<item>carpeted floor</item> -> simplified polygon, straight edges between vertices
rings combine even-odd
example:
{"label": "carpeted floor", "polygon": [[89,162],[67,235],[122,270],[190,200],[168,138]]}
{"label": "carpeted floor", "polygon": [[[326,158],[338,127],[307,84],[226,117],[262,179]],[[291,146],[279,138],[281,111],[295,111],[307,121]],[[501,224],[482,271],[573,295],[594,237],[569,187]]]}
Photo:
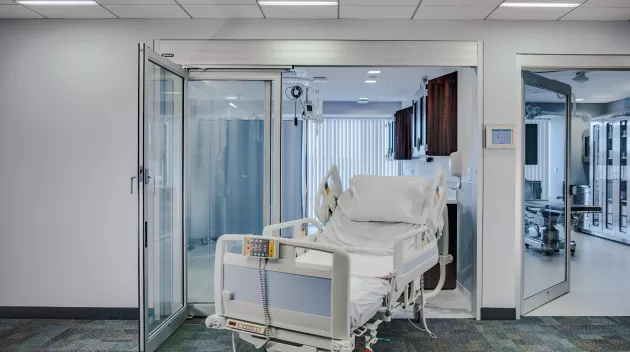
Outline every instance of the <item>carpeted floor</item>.
{"label": "carpeted floor", "polygon": [[[379,342],[373,349],[377,352],[453,351],[630,351],[630,317],[525,317],[519,321],[486,321],[441,319],[429,321],[429,326],[439,339],[432,339],[424,333],[417,330],[405,320],[397,320],[383,326],[379,332],[379,337],[388,338],[391,342]],[[137,351],[137,321],[71,321],[49,320],[0,320],[0,351]],[[160,352],[182,351],[189,352],[231,352],[231,337],[228,332],[206,329],[202,319],[194,319],[187,322],[159,348]],[[254,352],[253,347],[237,339],[237,352]]]}
{"label": "carpeted floor", "polygon": [[124,351],[138,351],[138,321],[104,320],[93,321],[87,320],[33,320],[11,319],[0,319],[0,351]]}

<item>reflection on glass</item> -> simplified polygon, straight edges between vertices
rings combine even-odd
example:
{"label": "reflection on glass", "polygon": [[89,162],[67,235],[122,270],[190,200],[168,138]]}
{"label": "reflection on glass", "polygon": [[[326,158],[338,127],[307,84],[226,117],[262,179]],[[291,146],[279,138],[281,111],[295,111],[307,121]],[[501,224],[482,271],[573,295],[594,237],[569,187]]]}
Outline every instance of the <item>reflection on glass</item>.
{"label": "reflection on glass", "polygon": [[566,126],[565,117],[566,105],[565,96],[547,90],[526,85],[525,90],[526,125],[525,152],[525,220],[524,285],[524,297],[528,298],[561,283],[567,279],[566,270],[566,254],[564,243],[566,236],[563,212],[548,211],[545,207],[559,205],[563,210],[564,200],[565,168],[565,130]]}
{"label": "reflection on glass", "polygon": [[183,190],[182,177],[183,163],[182,159],[183,95],[183,79],[149,61],[148,66],[148,82],[145,89],[147,108],[145,122],[145,165],[149,177],[145,189],[148,248],[148,286],[149,328],[150,332],[183,306],[183,257],[182,196]]}
{"label": "reflection on glass", "polygon": [[264,158],[264,135],[265,81],[206,81],[189,81],[188,99],[189,109],[188,143],[190,160],[188,205],[188,298],[190,303],[214,303],[213,278],[216,239],[225,234],[261,234],[263,227]]}

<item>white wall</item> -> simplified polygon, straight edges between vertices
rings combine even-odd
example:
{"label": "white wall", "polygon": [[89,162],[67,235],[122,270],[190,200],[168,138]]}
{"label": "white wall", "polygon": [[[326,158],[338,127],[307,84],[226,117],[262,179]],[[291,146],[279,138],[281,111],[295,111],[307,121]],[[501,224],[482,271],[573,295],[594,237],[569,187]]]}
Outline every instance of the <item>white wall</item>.
{"label": "white wall", "polygon": [[[516,68],[516,53],[593,54],[630,54],[630,23],[462,21],[245,20],[4,20],[0,22],[0,201],[0,305],[105,306],[133,307],[137,304],[136,197],[129,194],[129,178],[136,170],[137,83],[137,41],[151,42],[155,38],[246,39],[484,40],[484,123],[523,123],[513,112],[519,97],[520,75]],[[516,176],[516,150],[484,150],[483,284],[482,303],[484,307],[516,307],[516,282],[515,241],[521,241],[521,233],[515,233],[515,196],[522,180]]]}

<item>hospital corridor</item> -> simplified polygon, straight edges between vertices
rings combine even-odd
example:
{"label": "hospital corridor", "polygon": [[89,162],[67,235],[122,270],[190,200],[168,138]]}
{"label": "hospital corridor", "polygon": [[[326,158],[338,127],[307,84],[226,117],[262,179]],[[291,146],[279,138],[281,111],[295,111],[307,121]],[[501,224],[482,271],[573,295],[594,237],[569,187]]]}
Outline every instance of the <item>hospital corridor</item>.
{"label": "hospital corridor", "polygon": [[0,352],[155,352],[203,352],[630,351],[630,237],[628,229],[628,169],[630,106],[630,5],[627,0],[332,0],[0,0]]}

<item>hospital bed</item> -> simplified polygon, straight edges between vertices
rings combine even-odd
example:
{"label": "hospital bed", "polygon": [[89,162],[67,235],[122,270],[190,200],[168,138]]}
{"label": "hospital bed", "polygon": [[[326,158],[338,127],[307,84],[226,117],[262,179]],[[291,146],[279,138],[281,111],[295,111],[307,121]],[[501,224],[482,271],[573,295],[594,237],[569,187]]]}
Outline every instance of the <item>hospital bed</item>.
{"label": "hospital bed", "polygon": [[[357,346],[369,352],[376,341],[379,324],[390,321],[394,308],[413,309],[414,318],[428,331],[423,312],[426,299],[437,294],[443,285],[445,273],[444,266],[452,262],[447,246],[438,251],[438,239],[443,235],[446,193],[444,176],[441,169],[434,180],[429,180],[423,198],[401,189],[383,193],[412,195],[399,201],[366,208],[356,202],[360,193],[362,201],[369,201],[366,185],[386,180],[389,186],[428,180],[420,177],[380,179],[376,176],[361,176],[351,187],[352,191],[342,192],[338,169],[334,165],[321,183],[317,197],[316,214],[319,221],[309,218],[265,227],[262,236],[224,235],[218,240],[215,265],[215,314],[206,318],[206,327],[231,330],[239,337],[261,349],[282,352],[353,351]],[[439,286],[429,294],[423,291],[423,274],[438,263],[442,266]],[[381,216],[390,216],[415,223],[381,221]],[[292,238],[280,238],[280,231],[291,228]],[[364,181],[362,191],[357,193],[359,180]],[[398,212],[395,206],[400,202],[405,211]],[[309,228],[317,229],[315,234],[307,234]],[[405,220],[408,215],[414,216],[413,220]],[[377,221],[361,221],[371,217]],[[448,238],[440,243],[448,245]]]}
{"label": "hospital bed", "polygon": [[[545,255],[549,256],[561,250],[565,250],[567,246],[565,239],[560,236],[561,233],[565,233],[564,229],[565,225],[565,204],[563,203],[544,201],[525,201],[525,235],[524,240],[526,248],[534,248],[541,251]],[[571,205],[571,226],[573,227],[579,220],[582,215],[589,213],[602,213],[602,208],[598,206],[584,205]],[[568,246],[571,255],[574,255],[576,251],[576,242],[571,240]],[[535,234],[530,234],[533,228]]]}

